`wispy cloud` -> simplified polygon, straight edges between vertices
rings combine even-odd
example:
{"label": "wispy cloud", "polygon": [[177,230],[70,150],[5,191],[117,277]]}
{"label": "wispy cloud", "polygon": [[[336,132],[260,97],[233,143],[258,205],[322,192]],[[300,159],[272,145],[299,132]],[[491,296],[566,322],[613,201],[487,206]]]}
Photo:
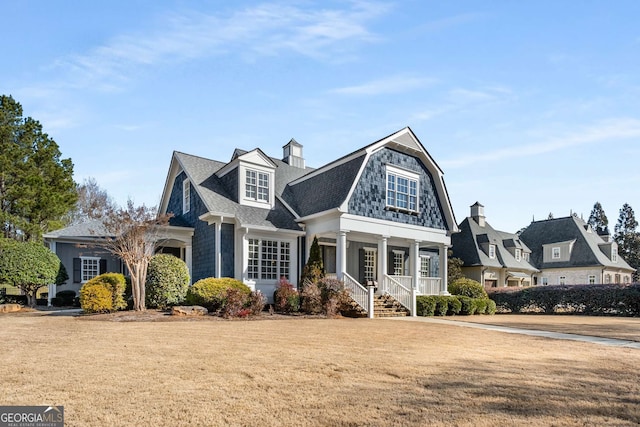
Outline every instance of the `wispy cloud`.
{"label": "wispy cloud", "polygon": [[512,147],[499,149],[489,152],[460,157],[439,162],[445,167],[452,168],[466,167],[470,165],[491,162],[492,163],[548,153],[599,142],[614,141],[640,137],[640,120],[627,118],[605,120],[591,127],[585,128],[563,136],[551,137],[546,140],[527,145],[516,145]]}
{"label": "wispy cloud", "polygon": [[433,85],[437,80],[432,78],[401,75],[396,75],[385,78],[370,81],[357,85],[344,87],[330,90],[331,93],[350,95],[374,95],[400,93]]}
{"label": "wispy cloud", "polygon": [[342,53],[346,52],[350,44],[374,41],[376,37],[368,28],[368,23],[389,9],[385,4],[369,2],[353,2],[346,8],[340,8],[315,10],[277,4],[266,4],[233,12],[227,15],[194,12],[172,13],[163,18],[156,27],[145,33],[134,33],[116,36],[110,41],[87,52],[60,59],[55,65],[70,75],[66,82],[69,86],[98,88],[104,90],[115,90],[130,78],[132,70],[142,67],[146,67],[198,58],[225,55],[240,55],[246,59],[254,60],[260,57],[277,55],[289,52],[322,60],[333,60]]}

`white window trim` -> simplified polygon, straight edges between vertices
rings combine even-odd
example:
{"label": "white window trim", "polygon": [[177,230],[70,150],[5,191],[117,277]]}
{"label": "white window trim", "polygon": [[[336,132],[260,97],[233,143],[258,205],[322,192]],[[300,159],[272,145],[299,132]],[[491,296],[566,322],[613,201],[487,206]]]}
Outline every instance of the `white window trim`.
{"label": "white window trim", "polygon": [[[427,255],[420,255],[420,277],[425,278],[430,276],[431,260],[431,256]],[[423,269],[424,265],[425,261],[427,265],[427,269],[426,271]]]}
{"label": "white window trim", "polygon": [[561,257],[561,248],[559,247],[552,247],[551,254],[552,259],[560,259]]}
{"label": "white window trim", "polygon": [[[246,248],[250,249],[250,241],[255,239],[257,246],[257,272],[249,272],[250,250],[247,253],[247,278],[252,280],[269,281],[278,280],[284,276],[290,281],[293,267],[292,262],[292,245],[290,241],[271,238],[252,237],[248,237],[247,240],[249,246]],[[275,251],[276,258],[270,261],[274,262],[276,273],[276,278],[266,278],[262,270],[264,261],[269,261],[264,257],[263,246],[263,241],[276,242]],[[283,259],[286,254],[288,259]],[[257,273],[257,277],[253,276]],[[283,273],[286,269],[286,274]]]}
{"label": "white window trim", "polygon": [[589,275],[588,278],[588,284],[596,284],[596,276],[594,275]]}
{"label": "white window trim", "polygon": [[[390,165],[386,165],[385,197],[385,203],[388,208],[395,209],[402,211],[416,213],[420,211],[420,204],[419,200],[420,190],[420,178],[419,174],[412,172]],[[397,187],[397,176],[409,180],[407,191],[407,208],[397,206],[397,196],[398,192]],[[392,175],[396,177],[395,187],[394,192],[395,192],[394,203],[390,205],[388,196],[389,190],[389,176]],[[412,180],[416,184],[415,209],[410,209],[411,199],[411,184]]]}
{"label": "white window trim", "polygon": [[618,261],[618,249],[614,247],[612,247],[611,257],[611,261],[615,263],[619,262]]}
{"label": "white window trim", "polygon": [[362,248],[365,252],[365,261],[364,259],[365,264],[364,268],[365,272],[365,280],[368,280],[366,276],[367,267],[366,264],[367,254],[372,254],[372,264],[373,262],[372,276],[371,280],[374,281],[378,280],[377,275],[377,270],[378,266],[377,257],[377,248],[367,247]]}
{"label": "white window trim", "polygon": [[186,178],[183,182],[182,205],[182,210],[183,214],[188,213],[190,210],[190,202],[191,198],[190,195],[191,191],[190,184],[190,180]]}
{"label": "white window trim", "polygon": [[519,248],[515,249],[515,257],[516,261],[520,261],[522,257],[522,254],[521,249],[517,249]]}
{"label": "white window trim", "polygon": [[[85,283],[92,279],[94,277],[98,276],[100,273],[100,262],[101,258],[99,257],[80,257],[81,263],[81,270],[80,275],[81,279],[81,283]],[[96,274],[93,276],[85,279],[85,261],[96,261]]]}
{"label": "white window trim", "polygon": [[[393,265],[394,275],[400,276],[404,276],[405,266],[405,252],[400,250],[393,250],[394,257],[393,260]],[[401,263],[400,268],[400,274],[397,273],[396,264],[396,256],[400,256]]]}
{"label": "white window trim", "polygon": [[496,245],[492,244],[489,245],[488,255],[490,259],[495,259],[496,257]]}
{"label": "white window trim", "polygon": [[559,276],[558,280],[558,284],[561,285],[566,285],[566,276]]}

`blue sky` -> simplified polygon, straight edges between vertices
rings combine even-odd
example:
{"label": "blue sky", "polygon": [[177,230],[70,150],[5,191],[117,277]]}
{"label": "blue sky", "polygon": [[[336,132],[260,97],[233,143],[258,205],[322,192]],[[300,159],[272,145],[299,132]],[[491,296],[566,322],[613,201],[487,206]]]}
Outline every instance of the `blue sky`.
{"label": "blue sky", "polygon": [[22,1],[4,3],[1,42],[0,93],[10,94],[23,105],[25,115],[37,119],[60,146],[63,156],[73,158],[76,182],[92,176],[121,204],[130,197],[138,204],[156,205],[159,201],[173,149],[218,160],[229,160],[235,148],[262,148],[269,156],[282,156],[282,147],[292,136],[303,145],[307,165],[317,167],[409,125],[443,170],[457,221],[463,221],[475,200],[484,204],[488,222],[498,229],[512,232],[552,212],[557,218],[575,211],[587,218],[596,200],[601,202],[613,227],[624,202],[638,209],[640,130],[640,2],[634,1],[335,1],[201,1],[113,0],[108,2]]}

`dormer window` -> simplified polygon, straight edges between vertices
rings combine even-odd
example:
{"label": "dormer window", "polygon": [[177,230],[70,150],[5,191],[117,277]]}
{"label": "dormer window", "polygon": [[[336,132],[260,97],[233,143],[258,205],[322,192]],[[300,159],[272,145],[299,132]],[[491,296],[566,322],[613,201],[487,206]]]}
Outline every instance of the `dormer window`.
{"label": "dormer window", "polygon": [[249,169],[246,169],[246,178],[245,197],[248,199],[269,203],[269,174]]}
{"label": "dormer window", "polygon": [[560,247],[553,247],[552,250],[552,259],[560,259],[561,255],[561,251]]}
{"label": "dormer window", "polygon": [[386,166],[387,177],[387,184],[386,203],[387,207],[412,212],[417,212],[419,208],[418,202],[419,182],[419,178],[418,174],[388,165]]}
{"label": "dormer window", "polygon": [[520,261],[521,259],[521,249],[515,249],[515,257],[516,261]]}
{"label": "dormer window", "polygon": [[186,178],[183,182],[183,199],[182,210],[183,214],[188,213],[190,210],[190,180]]}
{"label": "dormer window", "polygon": [[618,261],[618,252],[617,248],[613,247],[612,246],[611,255],[611,261],[615,263]]}
{"label": "dormer window", "polygon": [[496,255],[496,246],[492,244],[490,244],[489,247],[489,258],[491,259],[495,259]]}

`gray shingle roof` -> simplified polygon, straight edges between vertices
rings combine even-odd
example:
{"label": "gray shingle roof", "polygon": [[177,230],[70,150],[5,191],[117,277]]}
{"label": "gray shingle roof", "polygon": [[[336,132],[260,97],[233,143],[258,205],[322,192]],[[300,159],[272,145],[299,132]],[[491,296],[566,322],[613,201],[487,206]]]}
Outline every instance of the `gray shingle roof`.
{"label": "gray shingle roof", "polygon": [[[486,221],[483,228],[476,221],[468,216],[459,226],[460,232],[452,234],[452,246],[453,256],[462,259],[464,263],[463,267],[480,266],[502,268],[524,271],[534,272],[538,270],[523,258],[517,261],[507,248],[511,247],[518,248],[528,252],[529,248],[521,240],[516,234],[494,230]],[[484,243],[496,245],[496,257],[492,259],[479,246]]]}
{"label": "gray shingle roof", "polygon": [[55,230],[44,235],[44,238],[73,238],[71,237],[80,238],[93,238],[106,235],[106,230],[103,224],[100,220],[87,220],[87,221],[69,226],[61,229]]}
{"label": "gray shingle roof", "polygon": [[[561,268],[595,266],[603,266],[633,270],[622,257],[618,256],[618,262],[614,263],[600,249],[599,245],[606,242],[595,232],[587,232],[586,221],[573,216],[560,218],[533,222],[520,234],[520,238],[532,249],[531,262],[539,268]],[[543,245],[570,241],[575,240],[569,261],[561,262],[544,263],[543,252]]]}

